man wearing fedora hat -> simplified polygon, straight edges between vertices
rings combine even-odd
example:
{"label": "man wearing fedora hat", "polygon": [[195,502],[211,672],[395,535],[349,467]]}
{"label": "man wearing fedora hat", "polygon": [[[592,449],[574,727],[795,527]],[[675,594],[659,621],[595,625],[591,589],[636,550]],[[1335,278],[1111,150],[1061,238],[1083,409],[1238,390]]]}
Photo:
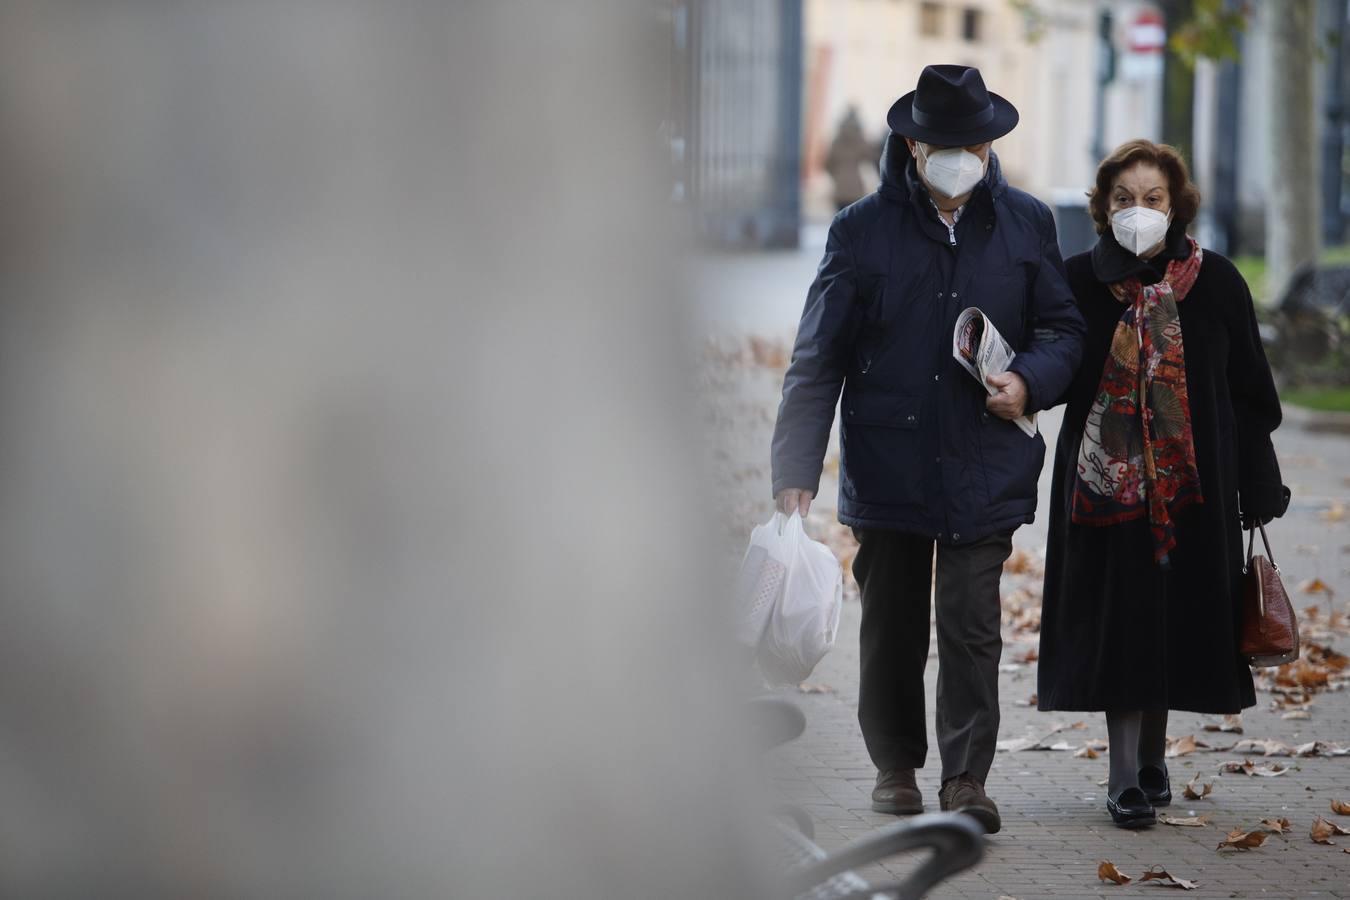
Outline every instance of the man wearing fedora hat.
{"label": "man wearing fedora hat", "polygon": [[[1006,184],[990,142],[1014,129],[1019,115],[1011,103],[987,90],[978,69],[940,64],[923,69],[916,90],[898,99],[887,116],[891,134],[883,150],[880,188],[835,216],[816,278],[809,291],[784,386],[773,442],[773,490],[780,510],[806,513],[816,492],[837,403],[841,414],[840,520],[853,528],[860,545],[852,567],[862,595],[860,725],[878,774],[872,808],[896,814],[919,813],[924,807],[914,771],[925,763],[927,748],[923,678],[929,643],[930,595],[935,606],[939,663],[935,725],[942,764],[940,807],[968,811],[991,833],[1000,829],[999,813],[983,787],[993,759],[999,720],[997,677],[1001,650],[999,580],[1015,528],[1033,520],[1045,447],[1041,436],[1029,437],[1010,420],[1056,404],[1078,365],[1084,328],[1065,278],[1051,212],[1042,202]],[[1017,352],[1008,373],[991,377],[992,397],[951,358],[956,317],[966,307],[978,307]]]}

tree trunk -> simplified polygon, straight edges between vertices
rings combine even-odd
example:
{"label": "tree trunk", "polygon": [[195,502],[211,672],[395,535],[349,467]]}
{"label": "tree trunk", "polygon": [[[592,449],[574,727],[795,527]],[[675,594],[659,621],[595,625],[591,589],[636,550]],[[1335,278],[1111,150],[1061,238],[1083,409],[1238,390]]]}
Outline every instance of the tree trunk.
{"label": "tree trunk", "polygon": [[1280,4],[1262,4],[1270,51],[1270,150],[1268,155],[1266,245],[1267,275],[1265,298],[1277,299],[1299,266],[1317,261],[1320,249],[1319,145],[1317,138],[1314,77],[1316,56],[1315,37],[1316,10],[1314,0],[1287,0]]}

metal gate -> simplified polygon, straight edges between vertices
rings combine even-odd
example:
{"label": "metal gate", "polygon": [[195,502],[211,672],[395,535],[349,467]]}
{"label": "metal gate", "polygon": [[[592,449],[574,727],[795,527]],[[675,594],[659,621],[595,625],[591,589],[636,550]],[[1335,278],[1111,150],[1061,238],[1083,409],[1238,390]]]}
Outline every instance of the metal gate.
{"label": "metal gate", "polygon": [[724,248],[797,247],[800,209],[802,53],[802,0],[690,0],[674,4],[672,86],[672,149],[678,175],[675,197],[687,203],[694,228],[705,243]]}

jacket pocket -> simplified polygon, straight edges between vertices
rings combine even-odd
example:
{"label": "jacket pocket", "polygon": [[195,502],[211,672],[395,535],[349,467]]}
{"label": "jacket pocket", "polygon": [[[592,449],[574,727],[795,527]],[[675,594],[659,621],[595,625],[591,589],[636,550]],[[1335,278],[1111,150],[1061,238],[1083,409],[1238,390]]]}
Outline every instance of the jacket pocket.
{"label": "jacket pocket", "polygon": [[1045,455],[1045,444],[1039,432],[1035,437],[1029,437],[1014,424],[990,414],[984,421],[980,430],[981,460],[986,483],[988,506],[993,507],[1010,503],[1029,502],[1034,509],[1037,497],[1037,486]]}
{"label": "jacket pocket", "polygon": [[921,460],[922,402],[919,398],[877,391],[847,393],[841,406],[841,489],[846,497],[861,504],[916,505],[923,503],[923,482]]}

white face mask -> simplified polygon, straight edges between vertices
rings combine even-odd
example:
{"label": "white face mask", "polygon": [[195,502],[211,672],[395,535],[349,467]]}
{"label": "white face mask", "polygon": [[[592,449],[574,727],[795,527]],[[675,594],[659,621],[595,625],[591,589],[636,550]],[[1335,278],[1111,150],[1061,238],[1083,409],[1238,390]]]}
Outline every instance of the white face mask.
{"label": "white face mask", "polygon": [[1144,207],[1135,206],[1118,211],[1112,216],[1111,223],[1113,235],[1121,246],[1137,256],[1153,248],[1164,239],[1170,224],[1171,214]]}
{"label": "white face mask", "polygon": [[962,148],[950,148],[928,153],[920,142],[918,148],[925,161],[924,179],[934,190],[950,199],[968,194],[983,179],[985,172],[985,162],[975,155]]}

